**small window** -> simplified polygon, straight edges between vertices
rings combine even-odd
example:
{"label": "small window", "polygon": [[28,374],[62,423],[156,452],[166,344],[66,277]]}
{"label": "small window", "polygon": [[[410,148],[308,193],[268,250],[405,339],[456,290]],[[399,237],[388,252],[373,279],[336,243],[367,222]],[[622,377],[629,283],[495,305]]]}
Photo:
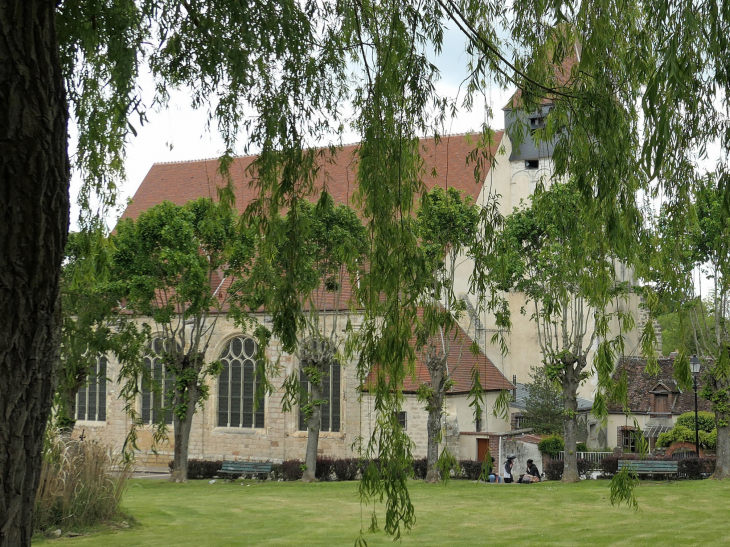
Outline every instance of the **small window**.
{"label": "small window", "polygon": [[87,378],[87,384],[79,389],[76,398],[76,420],[106,422],[106,387],[107,357],[101,356],[96,359],[96,365]]}
{"label": "small window", "polygon": [[397,419],[399,424],[403,430],[407,430],[407,412],[403,411],[399,411],[398,413],[397,411]]}
{"label": "small window", "polygon": [[483,425],[481,416],[478,416],[475,421],[475,431],[478,432],[482,431],[482,427]]}
{"label": "small window", "polygon": [[654,394],[654,413],[670,413],[669,404],[669,399],[668,394]]}
{"label": "small window", "polygon": [[635,431],[628,429],[623,429],[622,432],[622,446],[623,452],[628,453],[636,453],[636,442]]}
{"label": "small window", "polygon": [[539,167],[539,160],[525,160],[525,168],[528,169],[538,169]]}

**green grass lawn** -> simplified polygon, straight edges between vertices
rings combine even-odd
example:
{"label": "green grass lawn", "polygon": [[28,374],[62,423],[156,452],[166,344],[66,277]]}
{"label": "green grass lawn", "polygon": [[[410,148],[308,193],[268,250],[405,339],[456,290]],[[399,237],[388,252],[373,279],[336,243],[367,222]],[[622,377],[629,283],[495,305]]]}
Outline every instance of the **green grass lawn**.
{"label": "green grass lawn", "polygon": [[[638,512],[622,507],[612,507],[609,500],[609,481],[586,481],[572,485],[549,482],[532,485],[501,485],[477,484],[467,481],[453,481],[446,485],[427,485],[419,481],[410,482],[410,492],[417,514],[417,525],[402,541],[403,545],[433,546],[456,545],[637,545],[730,545],[730,482],[703,481],[642,482],[637,491],[640,508]],[[197,481],[182,485],[148,479],[132,481],[123,505],[125,512],[138,519],[138,525],[131,529],[37,542],[47,546],[219,546],[353,545],[361,526],[368,528],[370,508],[359,504],[356,482],[304,484],[297,482],[230,483]],[[369,546],[393,545],[392,540],[380,532],[365,535]],[[378,505],[377,511],[383,523],[383,507]]]}

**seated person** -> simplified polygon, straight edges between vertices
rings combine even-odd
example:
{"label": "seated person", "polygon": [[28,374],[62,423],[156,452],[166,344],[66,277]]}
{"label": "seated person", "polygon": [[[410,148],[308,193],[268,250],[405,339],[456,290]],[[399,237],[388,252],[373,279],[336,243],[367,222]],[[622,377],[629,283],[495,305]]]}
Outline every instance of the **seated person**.
{"label": "seated person", "polygon": [[532,459],[527,459],[527,473],[521,477],[523,482],[541,482],[541,475],[537,467],[534,463]]}
{"label": "seated person", "polygon": [[501,482],[500,475],[496,472],[495,467],[495,462],[494,457],[490,456],[491,460],[491,469],[488,476],[488,479],[490,483],[497,483]]}

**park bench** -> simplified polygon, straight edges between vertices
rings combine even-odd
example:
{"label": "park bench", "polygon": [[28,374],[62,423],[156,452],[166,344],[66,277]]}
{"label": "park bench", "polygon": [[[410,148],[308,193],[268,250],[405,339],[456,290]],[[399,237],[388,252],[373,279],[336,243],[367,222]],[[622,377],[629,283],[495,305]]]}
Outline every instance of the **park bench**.
{"label": "park bench", "polygon": [[217,473],[224,476],[224,480],[233,480],[243,475],[250,475],[254,476],[259,480],[261,480],[261,475],[265,475],[264,480],[271,471],[273,465],[269,462],[258,462],[238,461],[228,460],[223,462],[222,469]]}
{"label": "park bench", "polygon": [[624,468],[630,468],[638,475],[655,475],[659,474],[670,475],[677,475],[678,471],[678,462],[676,461],[639,460],[618,460],[618,470],[620,471]]}

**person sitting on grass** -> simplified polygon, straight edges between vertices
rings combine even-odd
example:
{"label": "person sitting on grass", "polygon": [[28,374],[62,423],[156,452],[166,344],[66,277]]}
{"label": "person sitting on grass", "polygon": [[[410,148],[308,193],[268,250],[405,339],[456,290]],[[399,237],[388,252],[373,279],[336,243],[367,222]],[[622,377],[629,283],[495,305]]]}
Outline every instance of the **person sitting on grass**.
{"label": "person sitting on grass", "polygon": [[519,482],[522,483],[527,484],[541,481],[541,475],[537,467],[534,463],[532,459],[527,459],[527,473],[520,476]]}
{"label": "person sitting on grass", "polygon": [[491,464],[490,471],[488,477],[489,482],[492,483],[500,483],[501,481],[500,477],[498,473],[495,469],[495,460],[493,456],[490,456],[491,460]]}

